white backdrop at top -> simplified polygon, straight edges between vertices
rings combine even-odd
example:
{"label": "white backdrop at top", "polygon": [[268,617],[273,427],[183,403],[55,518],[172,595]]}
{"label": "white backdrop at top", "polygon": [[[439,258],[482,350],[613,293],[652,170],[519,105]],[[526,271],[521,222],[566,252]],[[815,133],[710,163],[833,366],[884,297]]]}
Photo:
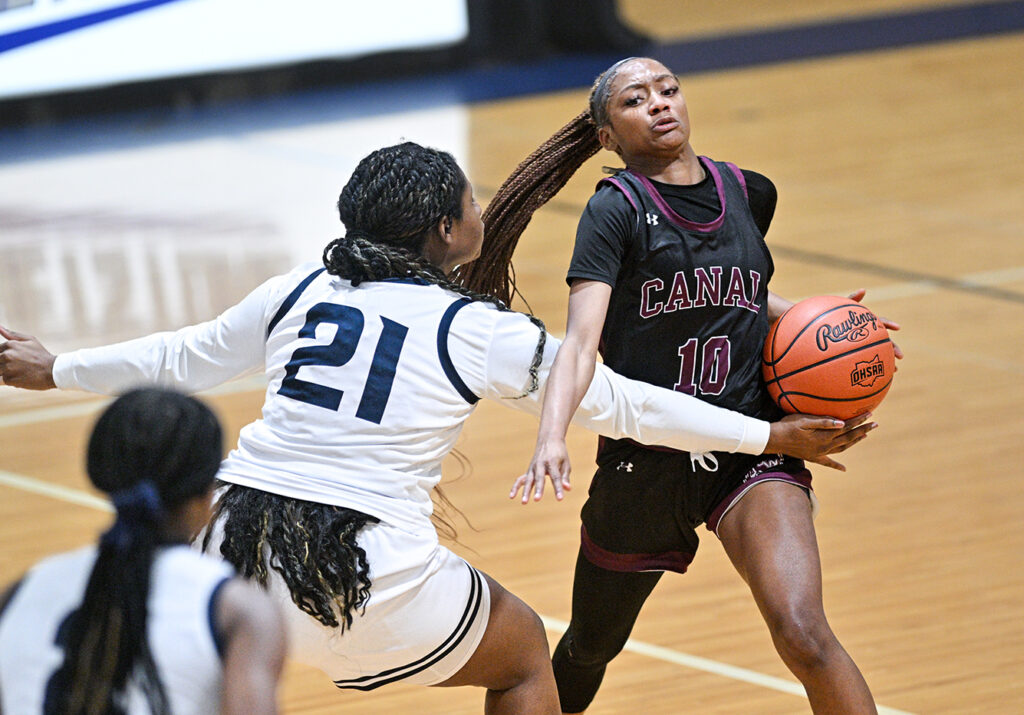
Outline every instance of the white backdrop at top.
{"label": "white backdrop at top", "polygon": [[362,0],[34,0],[0,10],[0,99],[72,89],[91,88],[126,82],[212,72],[261,68],[301,61],[350,58],[373,53],[447,46],[466,39],[468,33],[467,0],[390,0],[381,3]]}

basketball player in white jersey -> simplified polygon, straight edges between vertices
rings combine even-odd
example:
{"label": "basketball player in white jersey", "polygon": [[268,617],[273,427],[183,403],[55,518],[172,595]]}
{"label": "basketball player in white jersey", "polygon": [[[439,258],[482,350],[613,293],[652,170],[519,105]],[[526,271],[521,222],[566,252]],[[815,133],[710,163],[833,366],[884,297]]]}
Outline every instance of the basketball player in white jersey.
{"label": "basketball player in white jersey", "polygon": [[[468,181],[450,154],[407,143],[376,151],[359,163],[337,202],[347,234],[327,245],[322,266],[309,264],[272,279],[211,322],[106,347],[52,356],[33,338],[0,328],[0,378],[9,385],[40,389],[57,386],[106,393],[144,381],[199,391],[261,367],[269,380],[262,418],[245,427],[218,475],[225,484],[205,543],[286,603],[293,655],[327,673],[340,689],[370,690],[394,682],[486,688],[487,713],[558,713],[558,703],[545,634],[536,613],[496,582],[438,543],[430,498],[464,422],[482,397],[538,414],[543,382],[558,347],[535,318],[511,311],[490,296],[472,294],[449,279],[456,267],[480,255],[484,227]],[[627,380],[599,366],[575,421],[603,434],[696,451],[786,452],[822,462],[865,436],[865,428],[802,416],[770,424],[707,405],[684,395]],[[553,484],[559,498],[567,484]]]}
{"label": "basketball player in white jersey", "polygon": [[146,713],[263,715],[276,712],[276,688],[285,652],[284,625],[277,607],[268,596],[237,576],[226,562],[199,553],[187,544],[209,518],[213,484],[222,453],[221,429],[212,411],[193,398],[167,390],[143,388],[120,396],[100,417],[89,441],[87,467],[93,485],[110,495],[118,513],[115,523],[96,545],[50,557],[38,564],[0,597],[0,712],[15,714]]}

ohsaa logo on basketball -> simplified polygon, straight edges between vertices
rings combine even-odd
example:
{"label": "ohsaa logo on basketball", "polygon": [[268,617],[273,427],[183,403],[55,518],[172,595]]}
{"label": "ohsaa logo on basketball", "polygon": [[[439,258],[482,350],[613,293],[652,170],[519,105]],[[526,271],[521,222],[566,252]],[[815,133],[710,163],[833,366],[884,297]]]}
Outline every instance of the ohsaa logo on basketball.
{"label": "ohsaa logo on basketball", "polygon": [[871,387],[877,379],[884,377],[885,373],[884,365],[879,355],[876,354],[870,361],[864,362],[857,362],[854,369],[851,373],[851,386],[858,385],[864,387]]}
{"label": "ohsaa logo on basketball", "polygon": [[816,343],[819,350],[826,351],[830,343],[849,342],[859,342],[868,338],[872,332],[878,329],[876,316],[868,311],[847,310],[847,319],[837,323],[827,323],[818,327],[816,335]]}

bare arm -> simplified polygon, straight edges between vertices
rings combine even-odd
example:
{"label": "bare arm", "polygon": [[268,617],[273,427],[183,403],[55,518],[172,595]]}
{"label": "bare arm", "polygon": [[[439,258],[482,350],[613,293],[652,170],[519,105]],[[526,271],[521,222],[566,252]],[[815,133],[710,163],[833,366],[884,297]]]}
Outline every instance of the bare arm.
{"label": "bare arm", "polygon": [[226,715],[274,715],[278,712],[277,687],[282,670],[286,649],[286,636],[282,617],[277,607],[266,593],[241,579],[234,579],[221,590],[216,608],[218,629],[226,645],[224,657],[224,687],[220,711]]}
{"label": "bare arm", "polygon": [[53,378],[53,365],[56,357],[43,347],[36,338],[15,332],[0,325],[0,336],[6,340],[0,347],[0,384],[32,390],[46,390],[56,387]]}
{"label": "bare arm", "polygon": [[768,296],[768,306],[767,313],[769,324],[777,320],[787,310],[794,305],[794,303],[778,295],[773,292],[769,291]]}
{"label": "bare arm", "polygon": [[565,489],[571,489],[570,477],[571,467],[565,440],[569,423],[593,379],[598,348],[611,294],[611,286],[603,282],[588,280],[576,280],[570,290],[566,338],[558,351],[547,382],[534,456],[527,471],[516,483],[510,496],[514,496],[523,486],[522,502],[527,503],[532,490],[535,500],[542,497],[546,477],[550,476],[557,499],[562,500]]}

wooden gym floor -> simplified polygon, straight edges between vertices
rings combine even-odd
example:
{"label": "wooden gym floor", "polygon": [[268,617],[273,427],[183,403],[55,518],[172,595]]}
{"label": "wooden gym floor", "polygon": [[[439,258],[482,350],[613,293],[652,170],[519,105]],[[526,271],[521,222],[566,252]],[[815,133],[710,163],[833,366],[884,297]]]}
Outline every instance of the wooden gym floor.
{"label": "wooden gym floor", "polygon": [[[866,303],[904,326],[894,337],[907,354],[888,398],[875,414],[881,428],[845,458],[848,473],[814,469],[827,613],[841,640],[863,671],[881,708],[890,713],[1016,713],[1024,709],[1024,488],[1024,240],[1024,135],[1022,131],[1024,36],[1020,31],[681,76],[697,151],[763,172],[779,186],[780,203],[768,240],[777,262],[773,290],[790,298],[868,288]],[[267,277],[311,259],[337,231],[332,202],[355,161],[370,149],[407,137],[454,151],[466,167],[483,204],[517,162],[585,105],[583,86],[558,92],[447,106],[334,111],[327,98],[290,107],[267,102],[226,114],[82,122],[0,136],[0,323],[36,335],[54,351],[108,342],[210,318]],[[688,575],[665,577],[642,614],[629,647],[612,665],[590,713],[807,713],[802,691],[777,657],[752,599],[710,533]],[[458,551],[532,605],[544,618],[553,644],[567,618],[579,515],[592,469],[593,435],[572,432],[575,489],[566,501],[519,506],[506,495],[532,454],[535,423],[499,405],[483,403],[466,427],[460,447],[469,469],[452,460],[445,490],[473,525],[460,521]],[[83,444],[102,399],[78,393],[27,393],[0,388],[0,582],[9,582],[46,554],[93,540],[111,517],[83,476]],[[810,5],[788,0],[759,4],[634,0],[622,3],[624,16],[664,42],[969,3],[831,0]],[[555,334],[564,331],[566,288],[563,280],[577,217],[610,154],[587,164],[557,199],[538,213],[519,246],[516,263],[521,289]],[[481,691],[396,687],[368,694],[341,694],[318,672],[292,664],[283,685],[283,710],[290,713],[474,713],[482,711]],[[258,414],[263,384],[250,378],[206,394],[233,433]]]}

